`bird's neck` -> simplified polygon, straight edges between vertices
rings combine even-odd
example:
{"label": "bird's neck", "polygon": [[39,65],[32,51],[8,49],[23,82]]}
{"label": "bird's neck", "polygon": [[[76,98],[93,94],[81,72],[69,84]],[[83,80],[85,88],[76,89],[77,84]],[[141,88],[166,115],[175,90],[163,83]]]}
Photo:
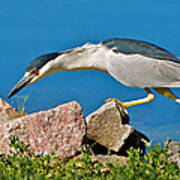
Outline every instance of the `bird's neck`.
{"label": "bird's neck", "polygon": [[63,70],[71,71],[86,70],[97,70],[105,72],[107,72],[107,59],[106,55],[107,53],[107,49],[100,44],[94,45],[96,44],[86,44],[81,47],[75,48],[71,50],[73,51],[66,51],[68,52],[64,54],[62,58],[62,63],[63,61],[61,68],[62,66]]}

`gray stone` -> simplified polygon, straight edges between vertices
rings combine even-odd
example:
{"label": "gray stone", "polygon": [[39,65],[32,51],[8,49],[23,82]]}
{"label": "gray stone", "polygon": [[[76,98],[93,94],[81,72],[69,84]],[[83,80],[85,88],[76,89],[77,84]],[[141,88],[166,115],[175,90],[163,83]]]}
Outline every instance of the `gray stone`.
{"label": "gray stone", "polygon": [[125,152],[130,146],[143,148],[144,150],[144,143],[142,142],[142,138],[144,138],[148,141],[148,138],[134,129],[133,127],[128,124],[129,122],[129,117],[126,111],[125,113],[120,106],[114,102],[110,102],[105,104],[96,111],[86,117],[87,127],[87,138],[95,141],[101,145],[107,148],[116,152],[123,151],[123,154],[127,154]]}
{"label": "gray stone", "polygon": [[29,144],[31,151],[37,155],[42,154],[47,154],[54,150],[56,154],[60,156],[63,159],[70,157],[75,155],[76,151],[82,144],[86,129],[84,115],[83,117],[81,106],[76,102],[72,102],[65,104],[49,110],[36,113],[24,116],[23,117],[0,123],[0,154],[6,154],[9,152],[9,148],[8,144],[10,135],[14,135],[18,136],[20,140],[24,142],[25,144]]}
{"label": "gray stone", "polygon": [[124,164],[124,165],[128,166],[128,164],[129,158],[124,156],[119,156],[114,154],[112,155],[92,155],[92,157],[91,157],[93,161],[96,161],[101,162],[105,165],[110,162],[112,163],[115,162],[119,164]]}

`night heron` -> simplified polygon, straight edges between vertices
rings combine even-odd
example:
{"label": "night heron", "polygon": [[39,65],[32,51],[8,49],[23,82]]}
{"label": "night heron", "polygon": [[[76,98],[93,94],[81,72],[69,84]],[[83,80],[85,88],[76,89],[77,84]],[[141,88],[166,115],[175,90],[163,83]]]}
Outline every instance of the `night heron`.
{"label": "night heron", "polygon": [[8,96],[8,99],[24,87],[33,83],[41,79],[46,76],[54,73],[60,71],[66,70],[66,71],[89,70],[98,70],[107,73],[112,76],[118,81],[127,86],[133,87],[144,88],[147,93],[147,97],[127,102],[122,102],[118,100],[113,98],[106,100],[106,102],[110,101],[114,101],[120,104],[123,108],[152,101],[154,99],[154,95],[149,88],[151,88],[161,94],[174,100],[180,104],[180,99],[177,98],[169,88],[170,87],[180,87],[180,59],[168,51],[153,44],[141,41],[130,39],[124,39],[117,38],[106,40],[97,44],[87,43],[82,46],[60,52],[51,53],[43,55],[39,57],[34,60],[28,65],[25,73],[23,77],[12,90]]}

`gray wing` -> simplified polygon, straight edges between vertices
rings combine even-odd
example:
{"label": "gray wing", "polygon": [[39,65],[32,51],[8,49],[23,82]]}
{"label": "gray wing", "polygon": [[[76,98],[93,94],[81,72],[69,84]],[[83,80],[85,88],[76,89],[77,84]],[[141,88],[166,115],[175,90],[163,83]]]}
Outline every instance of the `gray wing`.
{"label": "gray wing", "polygon": [[180,87],[180,63],[176,63],[171,61],[163,60],[157,60],[137,54],[133,54],[128,56],[125,56],[119,53],[120,54],[112,56],[112,52],[111,54],[111,61],[108,61],[108,73],[114,77],[117,80],[123,84],[127,86],[144,88],[147,87],[151,88],[162,87]]}
{"label": "gray wing", "polygon": [[178,63],[180,63],[180,58],[179,58],[175,56],[171,53],[164,49],[157,46],[153,44],[141,41],[130,39],[126,39],[116,38],[114,39],[110,39],[102,42],[102,44],[111,49],[116,53],[121,52],[119,53],[128,54],[139,54],[144,56],[153,58],[161,60],[167,60],[172,61]]}

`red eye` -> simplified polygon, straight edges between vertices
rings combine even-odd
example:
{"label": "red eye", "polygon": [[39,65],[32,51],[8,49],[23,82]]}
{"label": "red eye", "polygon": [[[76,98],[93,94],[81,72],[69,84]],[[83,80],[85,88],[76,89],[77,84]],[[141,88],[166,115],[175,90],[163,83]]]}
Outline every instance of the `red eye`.
{"label": "red eye", "polygon": [[38,69],[36,69],[32,72],[37,75],[39,73]]}

